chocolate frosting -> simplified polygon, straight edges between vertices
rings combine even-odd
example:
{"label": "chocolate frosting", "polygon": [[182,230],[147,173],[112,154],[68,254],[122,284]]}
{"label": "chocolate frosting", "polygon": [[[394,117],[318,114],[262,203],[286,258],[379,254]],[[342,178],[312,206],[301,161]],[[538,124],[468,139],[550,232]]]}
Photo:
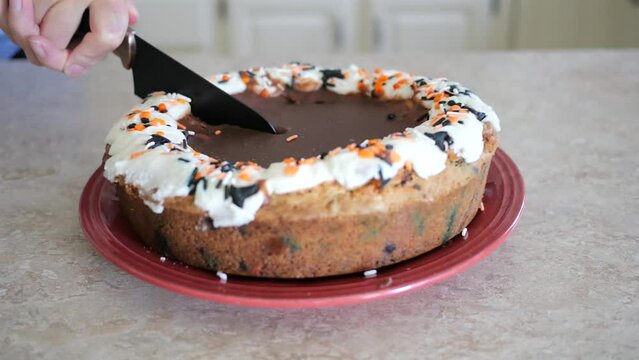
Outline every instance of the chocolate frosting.
{"label": "chocolate frosting", "polygon": [[[182,123],[197,134],[189,138],[189,145],[196,150],[217,159],[231,162],[242,161],[252,161],[264,167],[288,157],[307,158],[319,155],[332,149],[352,143],[359,143],[367,139],[380,138],[392,133],[402,131],[408,127],[415,127],[426,119],[427,110],[409,100],[395,101],[382,101],[362,95],[340,95],[324,90],[309,92],[288,91],[277,97],[263,98],[251,92],[245,92],[234,96],[257,111],[274,125],[281,133],[276,135],[245,129],[230,125],[210,125],[190,116],[183,119]],[[285,140],[293,135],[299,135],[296,139],[289,142]],[[222,132],[215,136],[217,130]]]}

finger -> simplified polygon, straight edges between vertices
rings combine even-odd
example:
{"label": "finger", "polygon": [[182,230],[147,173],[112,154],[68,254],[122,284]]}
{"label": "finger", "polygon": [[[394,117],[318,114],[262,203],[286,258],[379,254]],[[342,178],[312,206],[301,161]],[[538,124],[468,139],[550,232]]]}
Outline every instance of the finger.
{"label": "finger", "polygon": [[36,24],[40,24],[45,16],[45,15],[49,9],[53,7],[59,0],[38,0],[34,2],[34,14],[35,22]]}
{"label": "finger", "polygon": [[59,1],[52,6],[46,13],[40,25],[40,34],[52,41],[54,45],[60,49],[67,48],[70,41],[79,26],[82,15],[86,8],[83,4],[80,4],[76,1]]}
{"label": "finger", "polygon": [[91,67],[100,60],[107,54],[119,46],[123,39],[126,33],[129,18],[128,11],[128,5],[122,1],[112,0],[98,0],[91,4],[90,9],[91,14],[90,21],[91,32],[87,33],[81,42],[71,53],[64,67],[65,74],[72,76],[78,76],[83,74]]}
{"label": "finger", "polygon": [[41,36],[32,36],[28,38],[28,40],[30,46],[42,65],[53,70],[62,71],[68,57],[69,51],[65,49],[60,49],[51,41],[45,37]]}
{"label": "finger", "polygon": [[136,25],[139,19],[139,13],[137,9],[132,2],[131,4],[130,2],[129,9],[129,13],[128,11],[129,17],[129,25]]}
{"label": "finger", "polygon": [[7,23],[10,31],[10,36],[15,43],[23,49],[29,61],[37,65],[40,65],[40,63],[30,47],[27,38],[35,35],[39,35],[39,28],[34,20],[34,8],[32,0],[9,0]]}
{"label": "finger", "polygon": [[0,0],[0,28],[5,34],[8,33],[8,26],[7,22],[8,12],[8,0]]}

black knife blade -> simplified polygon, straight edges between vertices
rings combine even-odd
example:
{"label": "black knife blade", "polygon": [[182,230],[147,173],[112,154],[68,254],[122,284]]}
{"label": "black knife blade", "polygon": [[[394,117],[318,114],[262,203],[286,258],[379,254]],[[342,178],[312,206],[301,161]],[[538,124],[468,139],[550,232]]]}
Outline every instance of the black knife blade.
{"label": "black knife blade", "polygon": [[[132,69],[134,82],[134,91],[137,96],[143,98],[155,91],[164,91],[168,93],[179,93],[190,98],[192,113],[203,121],[215,125],[224,123],[275,134],[276,130],[267,120],[254,110],[219,88],[190,69],[155,47],[137,35],[133,30],[129,29],[127,35],[119,48],[114,51],[122,60],[124,67]],[[90,31],[89,18],[89,10],[84,13],[76,35],[82,36]]]}

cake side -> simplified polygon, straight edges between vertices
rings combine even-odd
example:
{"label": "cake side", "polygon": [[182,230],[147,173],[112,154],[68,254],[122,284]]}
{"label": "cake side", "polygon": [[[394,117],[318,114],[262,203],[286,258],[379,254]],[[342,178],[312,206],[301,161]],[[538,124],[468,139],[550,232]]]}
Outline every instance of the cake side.
{"label": "cake side", "polygon": [[196,267],[238,275],[285,278],[304,278],[351,273],[381,267],[414,257],[436,248],[461,232],[471,221],[480,206],[491,160],[498,145],[490,127],[485,132],[485,150],[479,160],[469,164],[451,154],[444,171],[427,179],[420,178],[409,168],[402,169],[399,175],[382,187],[375,180],[358,189],[350,191],[335,183],[326,183],[312,189],[289,194],[273,195],[251,223],[238,227],[214,228],[210,218],[194,205],[191,197],[178,197],[166,200],[163,214],[156,214],[147,207],[135,188],[122,182],[117,183],[122,209],[136,231],[147,245],[160,253]]}

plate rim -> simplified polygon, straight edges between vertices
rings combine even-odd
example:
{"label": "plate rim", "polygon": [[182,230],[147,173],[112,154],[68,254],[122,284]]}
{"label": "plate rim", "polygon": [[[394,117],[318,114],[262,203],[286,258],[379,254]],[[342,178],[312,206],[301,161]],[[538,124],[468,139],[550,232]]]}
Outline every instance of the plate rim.
{"label": "plate rim", "polygon": [[[223,284],[214,272],[192,268],[172,261],[161,262],[159,256],[154,254],[155,261],[128,246],[111,231],[104,217],[101,198],[106,186],[112,186],[103,176],[102,166],[98,167],[85,184],[80,198],[79,209],[80,223],[85,237],[102,256],[122,270],[144,281],[167,290],[184,295],[221,303],[263,308],[312,308],[345,305],[368,302],[411,292],[440,282],[471,267],[497,249],[510,235],[518,223],[523,212],[525,200],[525,186],[522,175],[514,162],[500,147],[496,152],[489,171],[496,172],[504,185],[503,190],[511,190],[508,194],[504,191],[502,199],[510,195],[508,207],[499,209],[482,231],[490,231],[489,226],[495,226],[496,237],[485,244],[465,243],[457,248],[465,248],[467,254],[462,254],[462,259],[454,258],[455,262],[446,265],[426,276],[419,276],[418,271],[409,267],[401,275],[415,275],[417,279],[407,280],[402,285],[393,285],[392,278],[396,271],[385,272],[389,269],[399,270],[404,265],[436,252],[440,255],[434,261],[447,260],[444,248],[438,248],[420,256],[378,269],[378,275],[367,279],[360,273],[315,279],[266,279],[254,277],[244,277],[229,275],[229,281]],[[249,287],[254,285],[241,285],[245,281],[261,283],[265,285],[278,283],[286,289],[294,287],[287,283],[296,283],[295,287],[311,282],[334,288],[344,282],[351,285],[357,283],[376,288],[372,290],[351,291],[346,294],[334,295],[298,297],[271,297],[242,294],[242,286]],[[125,251],[143,260],[144,264],[134,263],[121,257],[113,251]],[[193,286],[193,280],[204,280],[193,274],[206,277],[206,281],[211,281],[210,288],[204,290]],[[193,276],[188,285],[172,280],[173,276]],[[143,249],[147,255],[151,253],[149,249]],[[474,245],[472,252],[468,253],[469,247]],[[140,240],[139,247],[144,248]]]}

